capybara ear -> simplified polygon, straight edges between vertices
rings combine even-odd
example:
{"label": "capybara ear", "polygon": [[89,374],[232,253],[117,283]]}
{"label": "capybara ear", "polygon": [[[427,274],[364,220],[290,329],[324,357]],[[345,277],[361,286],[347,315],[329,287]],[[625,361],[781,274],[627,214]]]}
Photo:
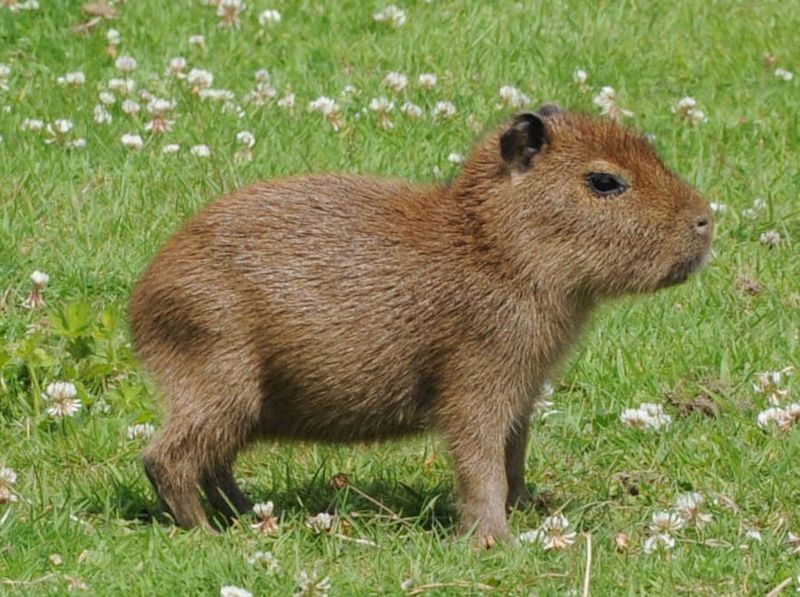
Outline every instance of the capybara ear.
{"label": "capybara ear", "polygon": [[500,150],[502,159],[509,165],[520,171],[524,171],[530,168],[533,156],[539,152],[546,141],[546,127],[541,117],[536,114],[527,112],[518,114],[515,118],[510,128],[503,133],[500,139]]}
{"label": "capybara ear", "polygon": [[556,104],[546,103],[540,106],[537,112],[541,117],[547,118],[564,112],[564,110]]}

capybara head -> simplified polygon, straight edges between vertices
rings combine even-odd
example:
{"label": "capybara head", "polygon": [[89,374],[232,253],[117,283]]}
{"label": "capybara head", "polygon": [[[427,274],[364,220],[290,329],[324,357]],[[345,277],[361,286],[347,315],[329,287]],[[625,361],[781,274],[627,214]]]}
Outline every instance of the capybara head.
{"label": "capybara head", "polygon": [[[536,113],[522,113],[472,155],[456,185],[467,199],[466,209],[485,220],[486,228],[494,231],[494,243],[502,243],[505,253],[520,265],[517,270],[534,272],[564,289],[599,298],[629,293],[649,292],[682,282],[705,263],[709,255],[713,229],[712,214],[706,202],[694,189],[666,167],[647,140],[609,120],[598,120],[545,105]],[[469,197],[484,198],[469,206]]]}

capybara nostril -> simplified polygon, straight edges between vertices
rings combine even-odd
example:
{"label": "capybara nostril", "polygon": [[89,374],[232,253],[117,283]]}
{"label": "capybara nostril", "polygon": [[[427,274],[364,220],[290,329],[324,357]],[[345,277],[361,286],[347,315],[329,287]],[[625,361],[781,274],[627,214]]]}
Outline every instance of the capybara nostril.
{"label": "capybara nostril", "polygon": [[695,219],[693,226],[695,233],[701,236],[705,236],[708,235],[711,229],[711,220],[706,216],[701,216]]}

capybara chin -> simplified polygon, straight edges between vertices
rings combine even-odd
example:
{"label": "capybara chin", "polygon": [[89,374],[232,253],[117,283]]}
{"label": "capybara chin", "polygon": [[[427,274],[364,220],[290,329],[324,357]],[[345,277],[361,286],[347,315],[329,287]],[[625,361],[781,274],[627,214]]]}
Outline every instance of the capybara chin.
{"label": "capybara chin", "polygon": [[705,200],[664,165],[646,140],[607,120],[594,119],[545,105],[536,113],[521,113],[478,145],[453,183],[442,186],[337,174],[307,176],[253,184],[211,203],[171,238],[150,265],[134,290],[130,311],[135,349],[166,397],[166,420],[142,457],[147,475],[180,526],[209,525],[196,492],[200,485],[213,506],[231,516],[249,510],[252,504],[235,484],[232,468],[238,450],[258,438],[279,438],[343,442],[384,439],[435,429],[448,444],[459,487],[462,531],[475,528],[477,541],[490,544],[507,536],[506,507],[525,499],[524,464],[530,413],[542,385],[578,336],[595,304],[608,297],[649,292],[682,282],[703,264],[709,253],[714,223]]}

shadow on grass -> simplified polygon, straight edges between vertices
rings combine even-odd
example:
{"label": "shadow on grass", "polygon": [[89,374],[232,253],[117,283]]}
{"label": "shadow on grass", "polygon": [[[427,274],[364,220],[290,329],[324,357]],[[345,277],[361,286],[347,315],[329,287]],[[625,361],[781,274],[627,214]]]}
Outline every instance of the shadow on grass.
{"label": "shadow on grass", "polygon": [[[441,530],[448,534],[454,533],[458,523],[458,510],[452,485],[446,482],[433,485],[421,483],[392,483],[382,480],[367,482],[363,485],[350,484],[338,490],[312,480],[307,483],[289,488],[284,487],[268,493],[262,488],[252,492],[251,497],[256,503],[270,501],[274,503],[277,517],[302,518],[323,512],[345,516],[356,513],[363,523],[372,519],[403,520],[422,531]],[[149,489],[143,483],[132,485],[118,485],[116,504],[99,503],[87,504],[87,510],[94,513],[150,525],[152,521],[165,526],[172,526],[174,522],[166,508]],[[533,486],[528,486],[534,498],[528,508],[543,516],[553,513],[549,494],[538,494]],[[233,521],[216,511],[203,499],[211,525],[223,531],[232,525]]]}
{"label": "shadow on grass", "polygon": [[[343,476],[328,474],[327,467],[323,465],[313,474],[300,479],[294,476],[273,480],[273,490],[259,483],[245,490],[254,503],[273,501],[277,515],[292,518],[303,518],[322,512],[344,516],[355,512],[361,521],[380,518],[384,520],[401,519],[421,530],[429,531],[437,529],[453,533],[458,523],[458,511],[455,491],[451,481],[419,476],[414,477],[407,483],[393,477],[387,478],[350,480]],[[155,495],[144,473],[116,478],[104,486],[93,483],[82,497],[82,508],[86,513],[109,519],[118,519],[146,524],[156,523],[169,526],[174,524],[169,512]],[[537,511],[543,515],[550,514],[553,507],[550,493],[538,493],[533,485],[527,486],[534,498],[528,509]],[[212,524],[222,530],[230,526],[232,522],[216,511],[203,499],[206,511]]]}

